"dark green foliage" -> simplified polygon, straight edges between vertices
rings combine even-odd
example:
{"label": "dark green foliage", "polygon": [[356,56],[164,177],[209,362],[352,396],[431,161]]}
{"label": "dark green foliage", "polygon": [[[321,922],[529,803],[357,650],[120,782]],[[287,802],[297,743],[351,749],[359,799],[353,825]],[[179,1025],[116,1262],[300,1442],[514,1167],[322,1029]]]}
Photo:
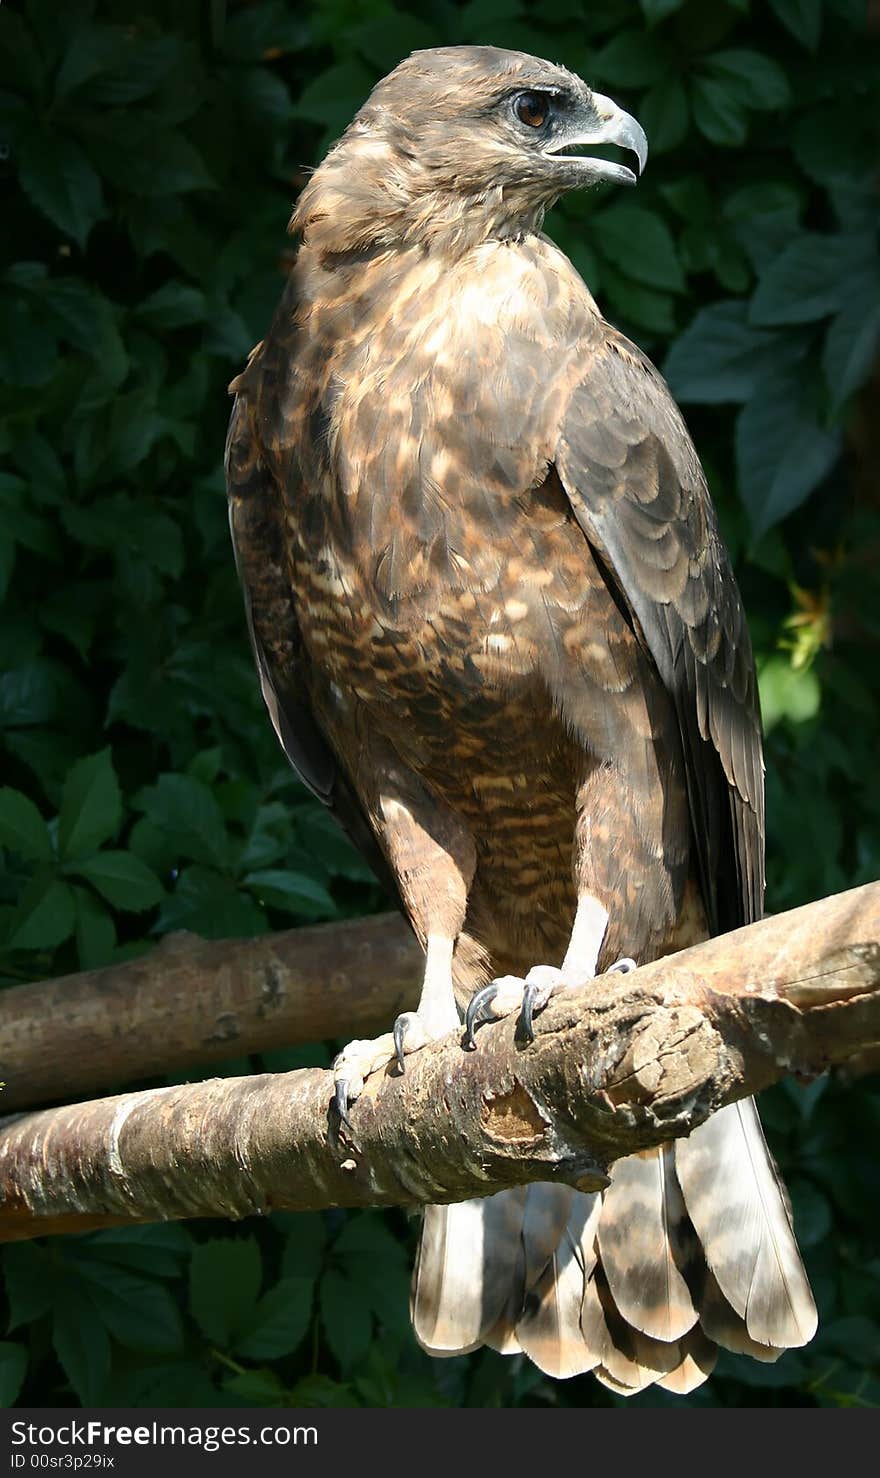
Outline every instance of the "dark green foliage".
{"label": "dark green foliage", "polygon": [[[880,330],[874,172],[880,104],[877,40],[862,33],[863,0],[640,0],[444,0],[429,9],[410,0],[289,1],[36,0],[0,6],[0,596],[6,595],[0,632],[0,976],[6,984],[103,964],[147,949],[163,931],[184,927],[217,938],[376,910],[383,898],[358,858],[286,770],[260,703],[228,544],[221,469],[229,381],[264,330],[282,284],[289,206],[305,174],[378,77],[412,47],[469,40],[521,47],[565,62],[641,117],[651,138],[651,164],[636,193],[606,190],[568,202],[549,222],[609,314],[661,362],[687,411],[738,568],[757,648],[768,733],[769,907],[775,911],[878,876],[880,793],[877,778],[880,505],[875,364]],[[432,1363],[408,1333],[406,1289],[414,1229],[401,1215],[335,1215],[144,1229],[9,1247],[2,1253],[9,1316],[0,1350],[0,1400],[33,1404],[239,1405],[615,1404],[590,1378],[554,1386],[528,1365],[489,1354]],[[823,1081],[766,1094],[762,1111],[787,1178],[823,1321],[814,1345],[770,1367],[727,1356],[692,1404],[876,1405],[880,1394],[880,1254],[876,1234],[880,1108],[868,1085]],[[254,1060],[268,1069],[328,1060],[321,1047]]]}

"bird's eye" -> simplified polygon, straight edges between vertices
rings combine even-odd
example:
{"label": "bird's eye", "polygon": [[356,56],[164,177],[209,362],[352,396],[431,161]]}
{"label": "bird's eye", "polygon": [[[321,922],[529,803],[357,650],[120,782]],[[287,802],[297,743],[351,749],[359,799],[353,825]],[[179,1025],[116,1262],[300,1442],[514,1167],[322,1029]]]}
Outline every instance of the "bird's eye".
{"label": "bird's eye", "polygon": [[530,91],[518,95],[514,101],[514,108],[515,114],[519,121],[531,128],[537,129],[542,127],[546,121],[549,113],[550,101],[548,94]]}

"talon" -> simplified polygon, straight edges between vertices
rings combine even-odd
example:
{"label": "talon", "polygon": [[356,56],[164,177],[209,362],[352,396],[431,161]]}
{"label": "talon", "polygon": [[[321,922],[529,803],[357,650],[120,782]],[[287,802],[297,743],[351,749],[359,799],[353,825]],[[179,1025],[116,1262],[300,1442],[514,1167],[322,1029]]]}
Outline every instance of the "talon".
{"label": "talon", "polygon": [[465,1026],[464,1049],[470,1051],[475,1050],[476,1046],[474,1031],[476,1026],[489,1019],[488,1008],[499,992],[495,982],[491,982],[473,995],[468,1005],[465,1020]]}
{"label": "talon", "polygon": [[623,957],[609,967],[606,973],[630,973],[637,969],[637,963],[631,958],[627,957]]}
{"label": "talon", "polygon": [[332,1101],[340,1120],[353,1133],[353,1126],[348,1114],[348,1080],[343,1079],[336,1081]]}
{"label": "talon", "polygon": [[398,1068],[401,1074],[405,1074],[404,1045],[406,1026],[406,1020],[404,1016],[398,1016],[393,1026],[393,1039]]}
{"label": "talon", "polygon": [[521,1038],[530,1043],[534,1041],[535,1037],[533,1025],[533,1017],[536,1000],[542,992],[537,984],[527,982],[523,994],[522,1004],[517,1033]]}

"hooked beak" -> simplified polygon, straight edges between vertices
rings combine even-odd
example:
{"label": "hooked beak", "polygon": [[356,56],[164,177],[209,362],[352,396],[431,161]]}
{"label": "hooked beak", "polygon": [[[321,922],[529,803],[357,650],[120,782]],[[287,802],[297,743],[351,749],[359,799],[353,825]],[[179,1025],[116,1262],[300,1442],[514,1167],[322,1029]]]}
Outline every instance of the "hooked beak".
{"label": "hooked beak", "polygon": [[591,115],[586,127],[582,130],[577,128],[577,120],[572,119],[572,128],[559,135],[544,149],[544,153],[559,161],[582,166],[585,173],[595,177],[635,185],[638,177],[630,168],[604,159],[581,154],[571,154],[565,151],[593,144],[610,143],[632,150],[636,154],[641,175],[647,162],[648,146],[646,135],[637,121],[621,109],[610,99],[593,91],[591,95]]}

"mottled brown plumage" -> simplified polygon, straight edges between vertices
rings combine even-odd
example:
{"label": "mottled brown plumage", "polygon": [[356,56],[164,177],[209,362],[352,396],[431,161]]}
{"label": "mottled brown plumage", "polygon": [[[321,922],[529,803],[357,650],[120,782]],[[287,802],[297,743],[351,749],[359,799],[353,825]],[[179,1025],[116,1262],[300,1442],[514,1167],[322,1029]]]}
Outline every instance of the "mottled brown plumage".
{"label": "mottled brown plumage", "polygon": [[[562,150],[606,137],[642,150],[639,126],[562,67],[489,47],[418,52],[381,83],[304,190],[293,220],[300,247],[273,326],[238,379],[227,456],[231,524],[264,695],[281,742],[305,782],[328,804],[398,896],[428,954],[420,1011],[398,1024],[402,1052],[455,1025],[452,974],[462,1003],[485,981],[549,961],[537,999],[626,955],[641,961],[760,916],[763,885],[763,780],[755,676],[743,611],[691,440],[662,380],[638,349],[607,324],[571,264],[540,231],[545,206],[598,174],[627,178],[628,171]],[[737,1116],[689,1140],[680,1176],[674,1147],[622,1164],[604,1201],[545,1186],[428,1213],[414,1286],[414,1327],[427,1348],[448,1353],[484,1342],[529,1352],[551,1374],[593,1369],[615,1389],[689,1389],[711,1370],[715,1342],[764,1350],[810,1338],[815,1312],[756,1116]],[[388,1040],[349,1048],[337,1072],[350,1088],[389,1054]],[[741,1174],[750,1153],[763,1169],[736,1193],[713,1180],[713,1157]],[[522,994],[521,980],[485,992],[496,1015]],[[749,1303],[754,1249],[763,1273],[760,1298]]]}

